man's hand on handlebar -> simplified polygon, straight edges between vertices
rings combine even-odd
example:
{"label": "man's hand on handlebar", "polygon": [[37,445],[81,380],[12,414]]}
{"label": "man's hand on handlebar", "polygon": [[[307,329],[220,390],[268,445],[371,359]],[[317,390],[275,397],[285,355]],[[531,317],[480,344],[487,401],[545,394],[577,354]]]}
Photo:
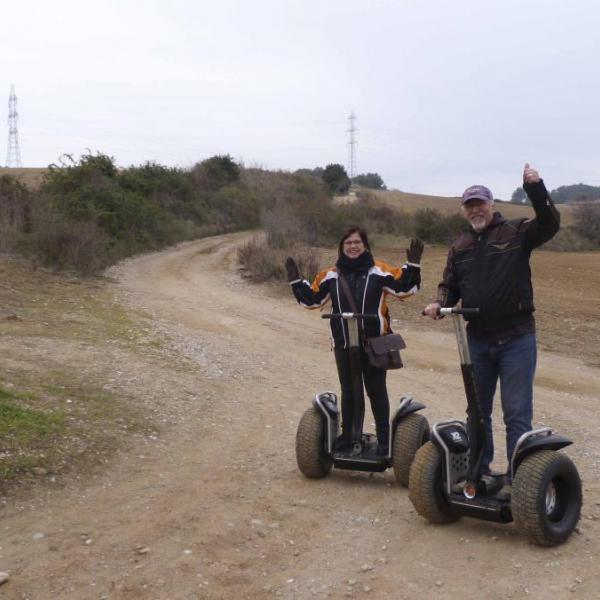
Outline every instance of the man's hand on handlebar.
{"label": "man's hand on handlebar", "polygon": [[475,316],[480,314],[480,309],[473,307],[461,307],[463,306],[446,307],[442,308],[439,302],[433,302],[425,307],[422,312],[422,315],[431,317],[433,319],[440,319],[447,315],[462,315],[463,317],[470,316]]}
{"label": "man's hand on handlebar", "polygon": [[442,318],[439,313],[441,306],[439,302],[434,302],[427,305],[423,310],[423,314],[435,320]]}
{"label": "man's hand on handlebar", "polygon": [[292,282],[301,278],[298,267],[296,263],[292,257],[288,257],[285,262],[285,266],[287,273],[288,282]]}

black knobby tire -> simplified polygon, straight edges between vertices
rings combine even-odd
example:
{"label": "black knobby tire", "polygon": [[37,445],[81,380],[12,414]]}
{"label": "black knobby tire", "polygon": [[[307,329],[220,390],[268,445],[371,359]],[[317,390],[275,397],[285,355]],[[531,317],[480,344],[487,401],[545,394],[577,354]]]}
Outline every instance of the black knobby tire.
{"label": "black knobby tire", "polygon": [[423,415],[412,413],[400,420],[395,429],[393,439],[393,447],[392,458],[394,474],[397,482],[404,487],[408,487],[410,469],[416,453],[423,444],[429,440],[429,425],[427,420]]}
{"label": "black knobby tire", "polygon": [[582,489],[581,482],[577,469],[567,455],[551,450],[541,450],[525,458],[519,466],[513,481],[511,499],[511,509],[516,526],[526,533],[531,542],[543,546],[552,546],[564,542],[574,530],[580,517],[582,501]]}
{"label": "black knobby tire", "polygon": [[432,442],[428,441],[417,451],[410,470],[409,483],[409,498],[418,513],[432,523],[441,524],[450,523],[458,520],[458,515],[454,514],[446,498],[443,490],[442,469],[442,454],[438,447]]}
{"label": "black knobby tire", "polygon": [[313,478],[321,478],[326,476],[332,468],[332,458],[326,453],[325,422],[325,418],[321,412],[312,405],[302,416],[298,426],[296,438],[296,458],[299,469],[306,477]]}

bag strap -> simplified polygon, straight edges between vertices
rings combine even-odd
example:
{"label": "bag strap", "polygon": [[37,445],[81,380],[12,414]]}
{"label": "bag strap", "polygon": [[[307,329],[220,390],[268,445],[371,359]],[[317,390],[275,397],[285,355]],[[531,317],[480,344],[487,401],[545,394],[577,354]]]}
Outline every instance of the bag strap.
{"label": "bag strap", "polygon": [[[358,313],[358,311],[355,300],[349,286],[347,281],[340,271],[338,271],[338,279],[343,289],[344,294],[347,299],[351,309],[354,313]],[[341,303],[340,305],[340,311],[341,309]]]}
{"label": "bag strap", "polygon": [[[353,313],[357,313],[359,312],[353,295],[350,289],[350,287],[347,281],[340,271],[338,269],[337,273],[339,281]],[[362,320],[359,320],[358,324],[359,336],[360,340],[364,340],[365,336],[364,331]],[[341,310],[341,301],[340,303],[340,312]]]}

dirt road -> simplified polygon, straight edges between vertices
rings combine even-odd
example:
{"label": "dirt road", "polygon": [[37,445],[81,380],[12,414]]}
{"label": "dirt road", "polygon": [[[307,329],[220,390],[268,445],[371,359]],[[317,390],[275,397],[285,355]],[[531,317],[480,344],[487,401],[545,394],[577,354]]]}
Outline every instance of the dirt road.
{"label": "dirt road", "polygon": [[[243,282],[236,272],[235,250],[244,235],[236,234],[182,245],[176,249],[127,261],[111,270],[115,297],[129,308],[149,313],[165,342],[159,352],[134,359],[96,356],[95,360],[115,361],[116,380],[149,414],[159,433],[140,438],[128,452],[117,455],[107,471],[74,479],[61,489],[38,487],[36,495],[3,507],[0,516],[0,571],[8,571],[11,579],[0,587],[0,597],[10,599],[69,599],[316,598],[370,597],[375,598],[600,598],[598,557],[600,553],[600,435],[597,416],[600,393],[600,371],[563,355],[541,354],[537,381],[535,423],[549,424],[577,441],[568,452],[578,464],[584,483],[584,508],[579,530],[567,544],[550,550],[531,546],[514,528],[465,519],[449,526],[431,526],[414,513],[406,490],[395,485],[391,472],[373,475],[333,471],[324,481],[303,479],[295,465],[294,444],[296,425],[314,392],[338,387],[325,323],[316,312],[303,310],[289,297],[282,298],[273,290]],[[464,403],[451,324],[442,322],[437,330],[407,329],[406,369],[389,374],[389,386],[394,405],[407,392],[426,403],[429,422],[463,414]],[[417,311],[422,301],[413,299]]]}

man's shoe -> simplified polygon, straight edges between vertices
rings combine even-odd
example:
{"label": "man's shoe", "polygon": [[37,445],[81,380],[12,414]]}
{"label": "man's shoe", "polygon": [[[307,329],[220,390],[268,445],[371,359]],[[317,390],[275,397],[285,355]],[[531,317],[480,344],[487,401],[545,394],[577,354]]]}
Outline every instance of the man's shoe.
{"label": "man's shoe", "polygon": [[492,486],[495,482],[496,481],[496,477],[494,475],[490,474],[482,474],[480,478],[483,483],[488,487]]}
{"label": "man's shoe", "polygon": [[459,481],[461,482],[456,483],[452,486],[451,491],[454,493],[463,494],[465,485],[467,484],[466,480]]}
{"label": "man's shoe", "polygon": [[497,475],[489,473],[490,474],[485,474],[480,477],[480,481],[484,486],[486,495],[493,495],[497,493],[504,484],[504,477],[501,473]]}
{"label": "man's shoe", "polygon": [[509,501],[511,498],[512,489],[512,485],[510,484],[505,484],[499,491],[496,495],[496,499],[503,501]]}

